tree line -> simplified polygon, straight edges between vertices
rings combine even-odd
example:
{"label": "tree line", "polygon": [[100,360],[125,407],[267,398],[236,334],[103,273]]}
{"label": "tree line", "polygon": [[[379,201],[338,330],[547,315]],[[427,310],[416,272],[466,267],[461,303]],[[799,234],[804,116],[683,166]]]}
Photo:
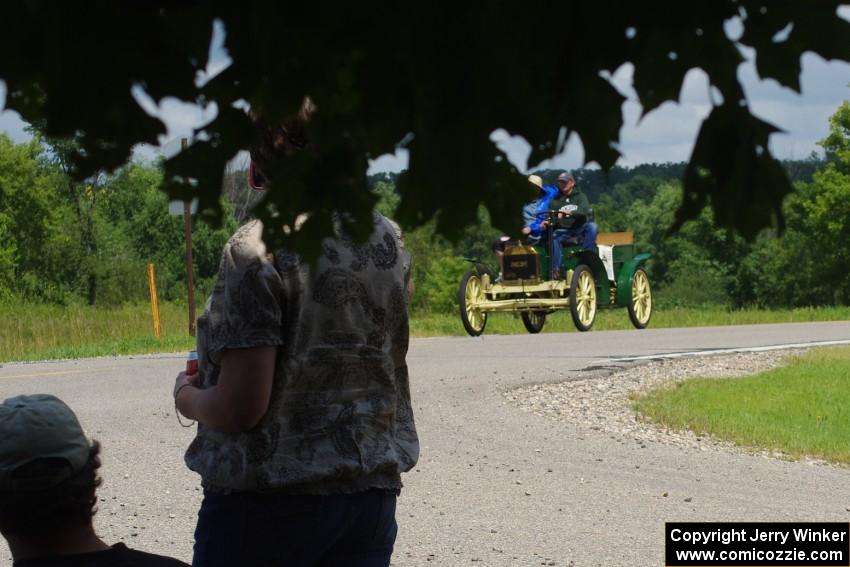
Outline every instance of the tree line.
{"label": "tree line", "polygon": [[[681,180],[685,163],[651,164],[602,170],[583,169],[574,171],[580,188],[590,196],[601,231],[633,230],[638,250],[653,253],[647,269],[655,289],[664,303],[686,306],[717,304],[731,306],[786,307],[850,304],[850,193],[850,106],[845,102],[831,119],[830,135],[822,142],[826,158],[783,162],[795,188],[784,203],[787,228],[781,235],[774,229],[763,230],[754,240],[745,240],[734,231],[716,226],[710,207],[675,233],[669,231],[682,198]],[[169,215],[167,198],[160,189],[163,173],[161,163],[132,163],[111,174],[100,173],[80,183],[66,172],[62,144],[36,136],[27,143],[16,143],[0,134],[0,302],[30,301],[63,304],[113,305],[147,298],[146,263],[155,263],[161,300],[183,300],[186,296],[183,217]],[[406,232],[406,242],[413,255],[416,289],[412,307],[418,311],[453,312],[458,282],[468,265],[464,257],[493,261],[491,242],[504,232],[492,224],[484,202],[478,209],[476,222],[462,230],[454,242],[436,233],[436,220]],[[215,230],[204,223],[194,224],[194,266],[199,298],[203,298],[213,284],[223,244],[262,196],[248,188],[245,164],[226,171],[221,201],[225,212],[223,225]],[[381,211],[392,218],[400,202],[394,173],[379,173],[368,179]],[[536,171],[547,182],[553,182],[560,170]],[[519,236],[519,210],[513,236]]]}
{"label": "tree line", "polygon": [[[634,231],[636,249],[652,253],[648,268],[650,278],[663,303],[673,306],[696,307],[707,305],[771,308],[850,304],[850,256],[844,243],[850,241],[850,153],[841,161],[834,150],[845,138],[840,134],[824,141],[827,157],[782,161],[795,189],[785,202],[787,228],[781,236],[775,229],[765,229],[753,240],[747,240],[729,228],[716,228],[711,207],[674,234],[669,231],[682,199],[681,179],[686,163],[644,164],[634,167],[615,167],[608,171],[585,169],[573,171],[580,189],[589,195],[601,231]],[[433,222],[407,234],[407,241],[414,257],[417,288],[413,307],[425,311],[451,312],[455,307],[458,280],[469,265],[464,257],[493,261],[491,242],[503,232],[492,225],[484,207],[479,208],[477,224],[467,227],[455,243],[435,234]],[[373,189],[380,197],[379,208],[391,217],[397,203],[393,174],[381,174],[372,178]],[[546,184],[553,184],[561,170],[536,170]],[[842,132],[841,118],[834,118],[832,132]],[[519,210],[515,228],[506,234],[519,238]],[[836,116],[846,113],[844,120],[850,126],[850,110],[839,110]]]}
{"label": "tree line", "polygon": [[[142,300],[147,297],[146,264],[155,263],[160,297],[165,301],[186,298],[185,248],[182,217],[169,215],[167,198],[161,190],[162,168],[157,164],[132,163],[109,175],[100,173],[82,182],[75,181],[65,171],[60,144],[46,144],[39,136],[26,143],[15,143],[6,135],[0,133],[0,302],[30,301],[60,304],[85,303],[92,305],[112,305]],[[238,222],[233,212],[235,207],[226,198],[228,214],[222,228],[212,229],[204,223],[196,223],[193,230],[195,275],[200,290],[208,289],[217,271],[221,249]]]}

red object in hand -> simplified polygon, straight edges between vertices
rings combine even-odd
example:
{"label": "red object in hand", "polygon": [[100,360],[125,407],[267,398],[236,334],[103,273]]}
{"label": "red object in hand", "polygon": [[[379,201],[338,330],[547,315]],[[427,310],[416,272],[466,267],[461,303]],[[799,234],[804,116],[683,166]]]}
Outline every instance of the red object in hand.
{"label": "red object in hand", "polygon": [[198,355],[196,351],[191,351],[188,355],[186,367],[186,375],[193,375],[198,373],[199,366],[198,363]]}

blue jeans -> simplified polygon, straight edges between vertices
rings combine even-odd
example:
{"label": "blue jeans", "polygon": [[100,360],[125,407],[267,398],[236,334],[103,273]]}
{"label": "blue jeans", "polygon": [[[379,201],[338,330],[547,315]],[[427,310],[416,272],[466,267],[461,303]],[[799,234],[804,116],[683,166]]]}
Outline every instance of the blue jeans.
{"label": "blue jeans", "polygon": [[240,492],[227,494],[205,491],[196,526],[193,567],[219,566],[232,567],[272,566],[383,567],[389,566],[397,531],[395,516],[396,493],[373,489],[365,492],[335,495],[295,495]]}
{"label": "blue jeans", "polygon": [[577,238],[584,249],[592,251],[596,249],[596,240],[598,232],[598,228],[596,224],[592,222],[587,222],[580,227],[567,229],[559,228],[554,230],[553,236],[552,253],[552,260],[554,269],[561,272],[562,253],[563,241],[568,238]]}

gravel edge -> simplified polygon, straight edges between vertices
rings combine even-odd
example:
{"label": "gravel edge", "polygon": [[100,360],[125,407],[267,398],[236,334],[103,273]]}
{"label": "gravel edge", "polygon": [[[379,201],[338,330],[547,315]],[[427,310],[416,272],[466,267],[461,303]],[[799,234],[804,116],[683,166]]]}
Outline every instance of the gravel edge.
{"label": "gravel edge", "polygon": [[[790,359],[804,353],[808,348],[759,352],[744,352],[729,354],[655,360],[609,373],[592,375],[557,383],[539,384],[513,389],[502,393],[508,400],[523,410],[585,430],[607,434],[613,437],[642,444],[656,443],[699,451],[723,451],[786,460],[796,460],[783,452],[742,446],[704,434],[697,434],[689,430],[673,430],[651,421],[631,408],[631,396],[659,388],[671,387],[677,383],[694,377],[711,378],[733,378],[758,374],[787,364]],[[819,459],[805,458],[801,460],[810,464],[841,466]]]}

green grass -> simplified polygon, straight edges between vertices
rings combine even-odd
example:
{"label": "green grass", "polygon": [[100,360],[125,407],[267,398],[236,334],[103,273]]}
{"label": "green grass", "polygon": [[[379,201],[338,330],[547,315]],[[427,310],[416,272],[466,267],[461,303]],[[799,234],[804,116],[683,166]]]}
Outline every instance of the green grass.
{"label": "green grass", "polygon": [[850,348],[819,349],[793,359],[787,366],[749,377],[722,379],[692,379],[636,397],[633,402],[634,408],[652,420],[674,429],[687,429],[748,447],[780,451],[794,458],[809,456],[843,464],[850,464],[850,444],[847,439],[850,428]]}
{"label": "green grass", "polygon": [[[186,305],[173,303],[162,304],[160,310],[163,335],[158,340],[153,337],[150,308],[146,303],[108,308],[91,308],[83,306],[64,307],[23,303],[0,305],[0,362],[90,357],[94,356],[159,352],[177,352],[190,350],[195,341],[187,333]],[[839,320],[850,320],[850,308],[827,308],[767,311],[759,310],[731,311],[717,307],[697,309],[656,309],[650,328]],[[411,319],[411,333],[415,337],[465,335],[457,311],[446,314],[415,313]],[[485,334],[505,334],[526,333],[520,319],[510,314],[492,314],[488,321]],[[632,329],[625,309],[599,311],[594,330]],[[575,332],[569,313],[565,311],[549,315],[543,332]]]}
{"label": "green grass", "polygon": [[188,317],[185,305],[163,304],[159,307],[162,333],[160,339],[154,338],[150,306],[144,303],[110,308],[92,308],[84,306],[58,306],[35,304],[1,305],[0,313],[0,362],[90,357],[108,355],[186,351],[193,349],[194,339],[188,333]]}

